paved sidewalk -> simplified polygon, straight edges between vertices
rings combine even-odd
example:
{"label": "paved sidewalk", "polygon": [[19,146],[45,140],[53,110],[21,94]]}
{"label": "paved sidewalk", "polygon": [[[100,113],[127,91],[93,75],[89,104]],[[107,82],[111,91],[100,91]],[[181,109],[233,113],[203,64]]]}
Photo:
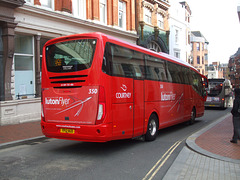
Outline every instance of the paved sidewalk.
{"label": "paved sidewalk", "polygon": [[44,138],[45,138],[42,133],[40,124],[40,120],[38,121],[12,125],[0,126],[0,149],[20,144],[25,142],[26,141],[34,141],[35,139]]}
{"label": "paved sidewalk", "polygon": [[223,117],[216,122],[189,137],[186,142],[187,146],[188,147],[184,147],[168,171],[163,179],[166,180],[188,180],[196,179],[203,180],[240,180],[240,141],[238,141],[238,144],[234,144],[230,143],[233,131],[232,122],[232,117],[229,113],[224,117]]}

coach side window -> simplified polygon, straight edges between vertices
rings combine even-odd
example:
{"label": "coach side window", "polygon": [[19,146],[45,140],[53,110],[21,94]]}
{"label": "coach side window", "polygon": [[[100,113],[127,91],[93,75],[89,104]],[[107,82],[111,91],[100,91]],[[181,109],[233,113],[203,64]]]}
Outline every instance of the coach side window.
{"label": "coach side window", "polygon": [[144,68],[142,68],[144,65],[143,57],[144,55],[142,53],[132,50],[128,48],[122,47],[115,44],[109,43],[107,43],[105,49],[102,66],[102,71],[109,75],[123,77],[127,77],[140,79],[144,79]]}
{"label": "coach side window", "polygon": [[188,68],[184,67],[182,67],[182,71],[183,81],[184,84],[190,84],[188,74]]}
{"label": "coach side window", "polygon": [[203,95],[203,88],[202,79],[200,75],[195,72],[193,72],[193,85],[194,89],[199,93],[197,94]]}
{"label": "coach side window", "polygon": [[181,80],[179,75],[180,73],[180,66],[177,65],[173,63],[169,62],[168,63],[168,69],[172,78],[172,82],[175,83],[181,83]]}
{"label": "coach side window", "polygon": [[144,54],[136,51],[133,51],[133,55],[131,61],[131,65],[132,63],[134,70],[134,74],[135,72],[134,77],[137,79],[144,79],[145,75],[144,63],[143,58],[144,60]]}
{"label": "coach side window", "polygon": [[112,75],[112,69],[111,71],[112,64],[111,66],[112,60],[111,49],[109,43],[107,43],[105,47],[104,55],[102,65],[102,71],[107,74],[110,75]]}
{"label": "coach side window", "polygon": [[166,71],[165,66],[166,68],[165,64],[165,61],[161,59],[151,56],[146,55],[145,57],[146,63],[146,79],[153,80],[161,81],[165,81],[166,83],[167,79]]}

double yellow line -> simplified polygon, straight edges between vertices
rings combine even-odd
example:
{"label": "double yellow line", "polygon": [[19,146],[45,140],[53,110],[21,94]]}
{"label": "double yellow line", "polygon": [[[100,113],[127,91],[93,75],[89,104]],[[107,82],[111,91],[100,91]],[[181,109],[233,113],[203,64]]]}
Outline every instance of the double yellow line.
{"label": "double yellow line", "polygon": [[182,141],[178,141],[173,145],[168,149],[168,150],[158,161],[146,175],[142,180],[152,180],[156,174],[157,174],[160,169],[168,159],[176,148],[180,145]]}

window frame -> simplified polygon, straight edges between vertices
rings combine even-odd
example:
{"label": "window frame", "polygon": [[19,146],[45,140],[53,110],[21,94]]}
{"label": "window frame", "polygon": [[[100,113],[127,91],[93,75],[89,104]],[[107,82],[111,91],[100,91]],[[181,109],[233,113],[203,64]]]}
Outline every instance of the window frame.
{"label": "window frame", "polygon": [[[15,76],[16,67],[15,69],[16,62],[16,58],[17,56],[22,57],[31,57],[32,61],[32,69],[33,75],[32,73],[33,83],[32,81],[33,87],[33,92],[32,97],[34,93],[35,95],[36,90],[35,73],[36,69],[35,71],[35,48],[34,37],[30,35],[16,34],[15,37],[19,36],[26,37],[31,37],[31,41],[32,51],[31,53],[14,52],[13,63],[14,61],[13,65],[14,69],[13,67],[14,74]],[[17,98],[15,83],[16,85],[16,78],[14,75],[14,99]],[[16,52],[16,47],[15,50]],[[16,42],[16,39],[15,40]]]}
{"label": "window frame", "polygon": [[[121,29],[126,30],[126,22],[127,20],[126,15],[126,10],[127,6],[125,1],[119,0],[118,1],[118,25]],[[122,15],[122,19],[120,19],[120,12]],[[122,6],[119,5],[122,4]],[[122,9],[119,8],[122,7]]]}
{"label": "window frame", "polygon": [[[104,24],[107,24],[107,0],[99,0],[99,10],[100,14],[99,12],[100,16],[99,21]],[[102,14],[103,10],[102,12],[102,7],[104,7],[104,15]]]}
{"label": "window frame", "polygon": [[157,23],[159,28],[160,26],[160,28],[164,29],[164,17],[161,13],[157,13]]}
{"label": "window frame", "polygon": [[[86,0],[72,0],[72,10],[73,16],[81,19],[86,19]],[[83,10],[82,14],[81,12],[80,14],[80,10]]]}
{"label": "window frame", "polygon": [[41,7],[48,9],[54,10],[55,8],[55,1],[53,0],[48,0],[46,1],[50,2],[50,6],[42,5],[42,2],[40,2],[44,0],[39,0],[39,1],[41,5]]}
{"label": "window frame", "polygon": [[144,7],[144,22],[148,23],[146,24],[151,24],[152,26],[152,12],[150,8],[146,7]]}

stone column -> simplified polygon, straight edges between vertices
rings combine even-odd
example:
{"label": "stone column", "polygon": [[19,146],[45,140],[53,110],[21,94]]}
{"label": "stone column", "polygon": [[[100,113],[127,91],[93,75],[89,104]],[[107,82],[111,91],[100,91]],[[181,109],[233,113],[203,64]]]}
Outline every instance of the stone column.
{"label": "stone column", "polygon": [[35,48],[35,85],[36,93],[36,97],[40,97],[41,95],[41,79],[40,72],[41,74],[40,63],[40,43],[41,35],[36,35],[34,36]]}
{"label": "stone column", "polygon": [[4,23],[3,28],[2,38],[3,42],[3,65],[5,73],[4,71],[3,75],[4,74],[4,83],[5,95],[4,93],[5,100],[12,100],[11,87],[11,73],[13,61],[14,51],[14,34],[15,36],[14,30],[17,24],[15,23]]}
{"label": "stone column", "polygon": [[0,25],[0,101],[3,101],[4,99],[4,72],[3,57],[3,50],[2,35],[2,28]]}

